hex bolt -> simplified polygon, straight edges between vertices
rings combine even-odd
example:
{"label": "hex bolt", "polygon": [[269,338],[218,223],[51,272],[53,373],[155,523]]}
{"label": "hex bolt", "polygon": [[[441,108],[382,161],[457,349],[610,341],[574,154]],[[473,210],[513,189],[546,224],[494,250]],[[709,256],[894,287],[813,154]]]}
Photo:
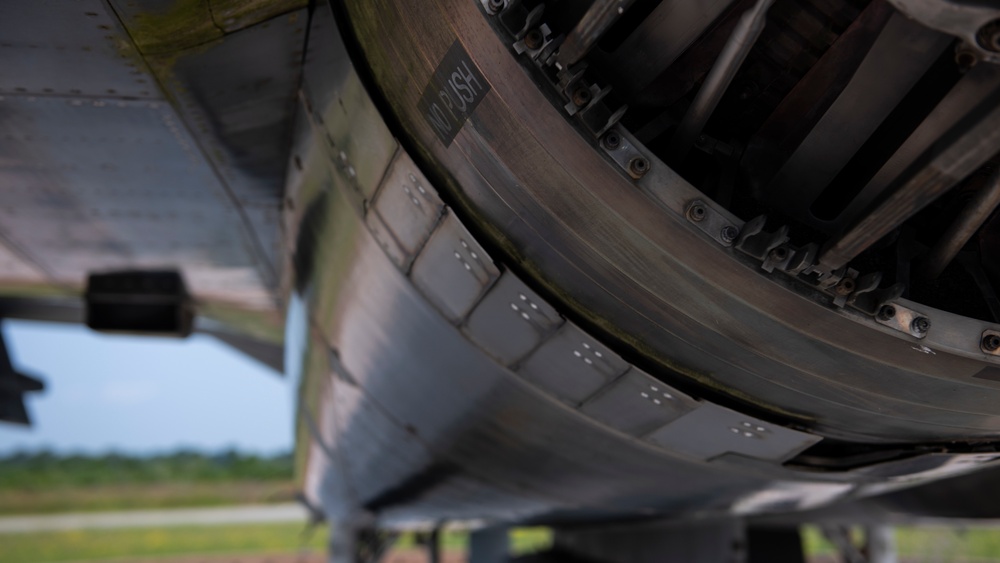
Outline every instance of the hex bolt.
{"label": "hex bolt", "polygon": [[992,21],[981,27],[977,34],[976,38],[977,42],[982,48],[992,52],[1000,52],[1000,19]]}
{"label": "hex bolt", "polygon": [[961,69],[966,70],[970,69],[976,65],[979,61],[979,57],[976,51],[969,47],[964,45],[956,49],[955,56],[956,65]]}
{"label": "hex bolt", "polygon": [[739,235],[739,230],[735,227],[731,225],[727,225],[721,229],[720,236],[723,241],[727,243],[731,243],[736,240]]}
{"label": "hex bolt", "polygon": [[621,145],[621,137],[618,132],[614,131],[607,132],[602,140],[605,148],[609,150],[614,150],[618,149]]}
{"label": "hex bolt", "polygon": [[634,175],[638,176],[642,176],[648,171],[650,166],[649,162],[646,158],[642,157],[634,157],[629,163],[629,169]]}
{"label": "hex bolt", "polygon": [[878,319],[884,321],[888,321],[896,316],[896,310],[894,306],[888,305],[884,305],[880,307],[877,315]]}
{"label": "hex bolt", "polygon": [[835,286],[835,292],[839,295],[843,296],[850,295],[854,291],[855,287],[855,282],[852,278],[846,277]]}
{"label": "hex bolt", "polygon": [[498,13],[504,9],[506,4],[506,0],[489,0],[488,5],[488,11],[492,14]]}
{"label": "hex bolt", "polygon": [[926,317],[915,317],[911,323],[911,330],[917,333],[922,334],[926,333],[929,329],[931,325],[930,320]]}
{"label": "hex bolt", "polygon": [[1000,347],[1000,335],[990,333],[986,333],[982,338],[981,345],[983,350],[990,352],[997,351]]}
{"label": "hex bolt", "polygon": [[532,50],[537,50],[542,46],[544,39],[542,32],[537,28],[533,28],[527,32],[524,38],[524,42],[525,46]]}
{"label": "hex bolt", "polygon": [[700,222],[704,219],[707,213],[705,208],[701,205],[693,205],[689,210],[688,214],[691,220],[696,222]]}
{"label": "hex bolt", "polygon": [[573,91],[572,98],[573,103],[578,107],[586,106],[592,99],[592,94],[589,88],[585,86],[580,86]]}

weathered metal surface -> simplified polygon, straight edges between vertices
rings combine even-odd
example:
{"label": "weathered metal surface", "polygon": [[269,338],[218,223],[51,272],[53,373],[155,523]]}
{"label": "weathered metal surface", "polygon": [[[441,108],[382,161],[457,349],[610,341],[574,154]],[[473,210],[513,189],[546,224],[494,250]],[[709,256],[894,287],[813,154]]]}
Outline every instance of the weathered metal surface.
{"label": "weathered metal surface", "polygon": [[[389,160],[373,155],[372,174],[388,179],[372,199],[326,144],[327,124],[311,111],[313,135],[298,135],[294,152],[304,168],[293,174],[296,237],[293,335],[313,334],[299,364],[305,419],[319,439],[306,491],[338,519],[386,525],[486,516],[498,520],[566,523],[642,516],[783,511],[828,503],[863,483],[862,494],[942,476],[943,466],[958,465],[959,454],[944,454],[945,460],[893,461],[861,471],[808,471],[781,463],[825,436],[894,443],[963,436],[991,437],[998,391],[989,380],[968,381],[983,363],[957,353],[954,333],[930,331],[921,342],[941,348],[927,356],[891,329],[837,311],[757,276],[756,269],[695,226],[684,213],[699,194],[663,165],[635,182],[610,161],[592,158],[590,139],[578,135],[491,37],[475,4],[442,2],[419,7],[379,0],[348,5],[354,26],[384,29],[401,44],[360,35],[376,79],[414,149],[405,155],[423,155],[426,185],[462,207],[440,206],[441,221],[414,224],[407,213],[378,213],[380,200],[398,176]],[[493,87],[447,147],[419,112],[420,89],[455,42],[454,29],[469,55]],[[414,263],[407,268],[398,245],[379,245],[414,225],[431,224],[429,235],[410,238]],[[456,219],[489,237],[454,251],[469,234]],[[481,271],[469,262],[485,245],[491,252]],[[736,227],[744,224],[723,209],[712,210]],[[470,276],[451,302],[453,279]],[[314,99],[333,99],[314,89]]]}
{"label": "weathered metal surface", "polygon": [[813,203],[939,56],[950,42],[949,38],[896,14],[891,17],[841,94],[811,129],[766,188],[766,199],[791,216],[802,217],[805,222],[815,224],[810,209]]}
{"label": "weathered metal surface", "polygon": [[845,265],[862,252],[972,173],[1000,151],[1000,93],[996,93],[979,104],[975,111],[975,119],[971,125],[966,121],[955,126],[925,154],[926,163],[914,172],[872,212],[862,218],[846,232],[829,241],[821,251],[819,258],[820,267],[830,272]]}
{"label": "weathered metal surface", "polygon": [[128,101],[112,98],[82,98],[6,96],[0,103],[0,150],[5,156],[0,175],[5,188],[0,196],[0,213],[9,238],[60,285],[81,286],[88,271],[184,264],[184,275],[195,296],[268,308],[272,301],[268,290],[262,285],[244,224],[200,152],[171,107],[161,101]]}
{"label": "weathered metal surface", "polygon": [[734,0],[664,0],[657,5],[650,14],[612,53],[605,54],[597,52],[597,56],[614,76],[616,83],[624,85],[628,92],[633,93],[641,90],[673,63],[732,4]]}
{"label": "weathered metal surface", "polygon": [[[0,122],[2,127],[4,192],[0,202],[11,220],[4,220],[7,246],[24,264],[8,260],[0,275],[5,285],[27,281],[79,289],[87,272],[100,269],[180,267],[197,298],[259,309],[273,309],[281,262],[280,211],[294,105],[304,42],[305,11],[294,13],[224,36],[214,25],[207,2],[69,2],[50,0],[0,8],[0,49],[5,62],[0,72]],[[242,5],[243,24],[288,10],[293,4],[285,2],[258,12]]]}
{"label": "weathered metal surface", "polygon": [[[594,147],[567,123],[493,34],[478,7],[442,2],[417,10],[407,5],[376,2],[348,5],[351,19],[381,90],[412,141],[435,162],[454,197],[469,204],[497,244],[571,310],[611,332],[621,342],[655,359],[663,369],[655,375],[686,386],[703,386],[772,412],[801,419],[825,434],[866,441],[930,439],[934,436],[992,436],[993,405],[985,398],[998,392],[971,378],[981,367],[978,345],[983,326],[934,310],[933,327],[921,343],[935,354],[927,353],[890,329],[845,311],[838,313],[775,282],[753,275],[685,219],[684,208],[698,193],[666,168],[657,165],[635,184],[606,162],[586,157]],[[408,85],[423,84],[457,36],[493,88],[447,150],[416,112],[420,92]],[[388,32],[397,42],[374,41]],[[934,392],[941,385],[947,385],[948,392]],[[492,228],[502,224],[502,235]]]}
{"label": "weathered metal surface", "polygon": [[431,302],[435,303],[441,313],[454,322],[462,321],[490,286],[501,274],[485,251],[452,213],[447,213],[421,252],[412,269],[411,276],[415,284]]}

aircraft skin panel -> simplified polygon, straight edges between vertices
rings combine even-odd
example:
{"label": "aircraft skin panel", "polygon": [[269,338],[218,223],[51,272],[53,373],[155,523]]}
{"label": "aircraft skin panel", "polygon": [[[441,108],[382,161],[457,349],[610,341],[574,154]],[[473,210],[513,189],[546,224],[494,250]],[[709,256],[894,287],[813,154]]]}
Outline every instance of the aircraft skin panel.
{"label": "aircraft skin panel", "polygon": [[[635,181],[603,158],[583,158],[596,148],[553,105],[499,39],[476,3],[438,2],[418,9],[404,2],[347,3],[346,11],[381,91],[419,151],[426,151],[458,206],[501,248],[515,256],[516,266],[539,280],[549,292],[565,299],[578,315],[613,335],[622,345],[657,358],[658,365],[681,381],[692,381],[842,440],[879,443],[995,437],[997,388],[973,377],[990,361],[979,348],[980,335],[991,323],[922,308],[949,326],[916,342],[846,309],[833,310],[814,293],[789,291],[783,277],[746,276],[761,266],[743,262],[687,220],[685,209],[693,200],[704,196],[668,167],[661,165]],[[443,142],[422,108],[424,88],[457,42],[492,84],[449,145]],[[380,33],[398,31],[399,42],[380,41]]]}
{"label": "aircraft skin panel", "polygon": [[[333,10],[356,35],[371,83],[345,62],[345,54],[314,51],[345,48],[326,6],[313,13],[310,51],[291,159],[302,166],[290,183],[287,231],[295,234],[294,295],[308,313],[288,333],[310,334],[298,375],[303,418],[313,435],[300,434],[300,450],[317,440],[308,463],[328,476],[305,475],[306,496],[338,521],[408,526],[448,519],[483,518],[513,522],[603,522],[628,518],[787,513],[894,491],[996,464],[997,454],[973,449],[938,452],[898,449],[898,442],[994,435],[993,388],[967,379],[983,367],[968,351],[942,346],[929,358],[884,330],[863,336],[882,342],[888,358],[851,353],[857,319],[837,314],[773,281],[746,282],[744,263],[713,259],[702,232],[662,212],[682,210],[696,191],[668,168],[652,173],[665,190],[640,181],[640,189],[620,190],[622,176],[601,159],[554,164],[574,149],[544,142],[540,134],[562,135],[572,146],[578,134],[529,88],[526,73],[505,60],[476,3],[431,3],[420,8],[391,2],[348,3]],[[471,61],[495,81],[452,138],[422,116],[424,87],[456,50],[455,35]],[[821,447],[848,439],[872,444],[873,457],[839,458]],[[778,313],[795,307],[815,322],[812,332],[782,322]],[[914,399],[961,379],[962,395],[942,394],[934,404]],[[383,106],[359,92],[359,83],[379,86]],[[370,170],[359,175],[361,145],[371,154]],[[384,133],[391,118],[402,142]],[[701,276],[730,272],[709,285]],[[545,126],[529,131],[528,115]],[[708,256],[700,265],[687,261],[690,255]],[[641,227],[656,217],[658,231]]]}
{"label": "aircraft skin panel", "polygon": [[[296,456],[305,498],[335,523],[357,528],[406,527],[466,518],[558,525],[663,518],[783,516],[861,499],[871,507],[915,506],[946,512],[944,478],[1000,468],[1000,352],[987,337],[1000,323],[911,300],[858,261],[836,270],[818,258],[821,246],[794,246],[798,230],[743,216],[769,194],[734,194],[691,180],[691,166],[664,136],[677,109],[697,99],[697,90],[747,1],[698,19],[701,33],[656,76],[608,75],[632,85],[614,92],[592,81],[623,55],[609,38],[589,71],[559,58],[549,24],[571,31],[589,3],[528,10],[537,0],[377,0],[241,2],[234,0],[44,0],[0,5],[0,56],[14,63],[0,65],[0,293],[21,297],[58,290],[78,295],[88,273],[128,269],[179,269],[195,299],[201,331],[242,331],[228,341],[252,350],[258,337],[272,344],[257,356],[276,366],[276,318],[285,314],[285,374],[297,389]],[[784,3],[747,64],[767,78],[768,68],[786,73],[759,102],[750,86],[734,81],[758,107],[732,112],[730,95],[713,126],[773,119],[778,130],[817,94],[813,81],[795,91],[800,76],[840,61],[865,62],[861,80],[878,75],[899,30],[854,2],[830,14],[806,0]],[[906,122],[920,139],[939,138],[929,161],[951,172],[982,157],[980,147],[1000,138],[985,123],[1000,116],[994,71],[959,72],[946,46],[954,37],[921,26],[913,48],[932,50],[910,70],[932,99],[900,101],[903,110],[927,110]],[[762,173],[739,163],[727,141],[706,135],[698,138],[691,161],[719,176]],[[897,157],[879,146],[887,125],[836,154],[869,153],[865,162],[826,162],[858,177]],[[81,320],[83,310],[40,301],[3,299],[3,314]],[[933,77],[961,83],[988,74],[961,112]],[[850,71],[830,74],[832,108],[851,107]],[[814,39],[838,56],[791,56],[775,46]],[[894,124],[900,84],[890,84],[872,107]],[[628,95],[647,122],[640,128],[608,108]],[[804,11],[817,20],[816,36],[793,38]],[[832,50],[841,30],[859,20],[867,27]],[[934,482],[933,499],[907,496],[911,488]],[[937,115],[966,116],[944,136]],[[642,44],[656,47],[657,30],[642,25]],[[967,147],[958,163],[940,159]],[[900,154],[913,144],[899,132]],[[678,89],[663,97],[659,83]]]}
{"label": "aircraft skin panel", "polygon": [[0,155],[0,216],[8,243],[38,272],[27,276],[25,267],[5,260],[0,279],[8,294],[19,294],[27,280],[43,291],[80,292],[88,272],[128,269],[180,268],[191,293],[204,302],[267,311],[277,310],[285,248],[282,238],[281,210],[294,107],[300,82],[307,16],[300,3],[274,3],[261,11],[218,2],[219,17],[230,19],[219,32],[206,2],[207,22],[190,20],[188,30],[207,25],[216,31],[209,42],[184,43],[179,32],[172,41],[153,44],[147,34],[151,25],[164,30],[199,11],[181,14],[172,3],[140,2],[119,3],[46,0],[37,2],[7,2],[0,11]]}

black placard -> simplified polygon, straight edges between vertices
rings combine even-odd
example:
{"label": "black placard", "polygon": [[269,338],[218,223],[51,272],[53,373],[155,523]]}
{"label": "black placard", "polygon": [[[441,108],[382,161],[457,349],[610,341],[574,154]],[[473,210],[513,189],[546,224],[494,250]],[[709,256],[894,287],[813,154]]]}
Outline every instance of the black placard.
{"label": "black placard", "polygon": [[420,99],[419,109],[446,148],[450,145],[461,128],[480,102],[491,89],[490,85],[457,39],[449,49],[433,74]]}

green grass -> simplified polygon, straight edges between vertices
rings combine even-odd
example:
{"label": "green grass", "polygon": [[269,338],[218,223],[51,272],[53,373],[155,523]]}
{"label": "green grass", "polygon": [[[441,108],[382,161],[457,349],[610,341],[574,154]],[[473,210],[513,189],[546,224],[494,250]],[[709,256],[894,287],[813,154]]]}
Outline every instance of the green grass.
{"label": "green grass", "polygon": [[[895,533],[898,556],[910,559],[933,561],[1000,560],[1000,528],[963,528],[940,526],[921,526],[917,527],[897,527]],[[803,533],[804,550],[810,555],[830,555],[835,553],[834,548],[822,536],[818,529],[812,526],[805,526]]]}
{"label": "green grass", "polygon": [[97,456],[55,455],[47,452],[11,455],[0,460],[0,515],[109,510],[170,508],[292,501],[296,491],[292,478],[292,459],[290,455],[259,457],[230,452],[212,455],[183,451],[167,455],[141,457],[112,454]]}
{"label": "green grass", "polygon": [[[74,561],[101,561],[132,558],[188,555],[290,553],[306,551],[322,554],[327,542],[327,530],[321,526],[309,531],[303,524],[262,524],[252,525],[106,530],[89,530],[0,535],[0,563],[52,563]],[[1000,530],[983,528],[958,529],[939,527],[909,527],[897,529],[898,555],[912,561],[1000,561]],[[552,543],[552,534],[547,528],[525,528],[514,530],[511,536],[511,552],[518,555],[546,550]],[[804,537],[805,550],[810,556],[831,555],[835,552],[814,527],[806,527]],[[468,546],[468,534],[464,532],[445,532],[442,537],[443,549],[447,551],[465,551]],[[397,549],[420,549],[413,534],[404,534],[395,545]]]}
{"label": "green grass", "polygon": [[27,514],[50,514],[55,513],[218,506],[245,504],[262,504],[293,501],[297,488],[291,482],[243,481],[227,483],[167,483],[151,485],[102,485],[90,487],[58,487],[46,490],[0,490],[0,516]]}
{"label": "green grass", "polygon": [[187,483],[216,483],[238,481],[287,481],[293,478],[291,454],[272,457],[245,455],[232,451],[209,455],[196,452],[181,451],[172,454],[148,457],[129,456],[112,453],[100,456],[58,455],[46,452],[16,454],[0,459],[0,490],[46,490],[54,488],[71,488],[129,484]]}
{"label": "green grass", "polygon": [[[179,555],[195,555],[245,553],[287,553],[305,550],[322,553],[326,546],[327,530],[321,526],[310,531],[302,524],[263,524],[253,525],[104,530],[88,530],[0,535],[0,563],[50,563],[70,561],[93,561],[114,559]],[[551,533],[545,528],[516,529],[511,536],[511,548],[513,553],[520,555],[544,550],[551,545]],[[447,551],[465,551],[468,546],[468,533],[457,532],[445,532],[442,536],[443,549]],[[395,545],[397,549],[419,549],[413,534],[404,534]]]}
{"label": "green grass", "polygon": [[303,524],[263,524],[256,525],[185,527],[146,529],[88,530],[0,535],[0,563],[43,563],[71,561],[102,560],[129,557],[147,557],[190,554],[269,553],[287,553],[306,549],[321,552],[326,546],[326,529],[318,526],[310,535]]}

